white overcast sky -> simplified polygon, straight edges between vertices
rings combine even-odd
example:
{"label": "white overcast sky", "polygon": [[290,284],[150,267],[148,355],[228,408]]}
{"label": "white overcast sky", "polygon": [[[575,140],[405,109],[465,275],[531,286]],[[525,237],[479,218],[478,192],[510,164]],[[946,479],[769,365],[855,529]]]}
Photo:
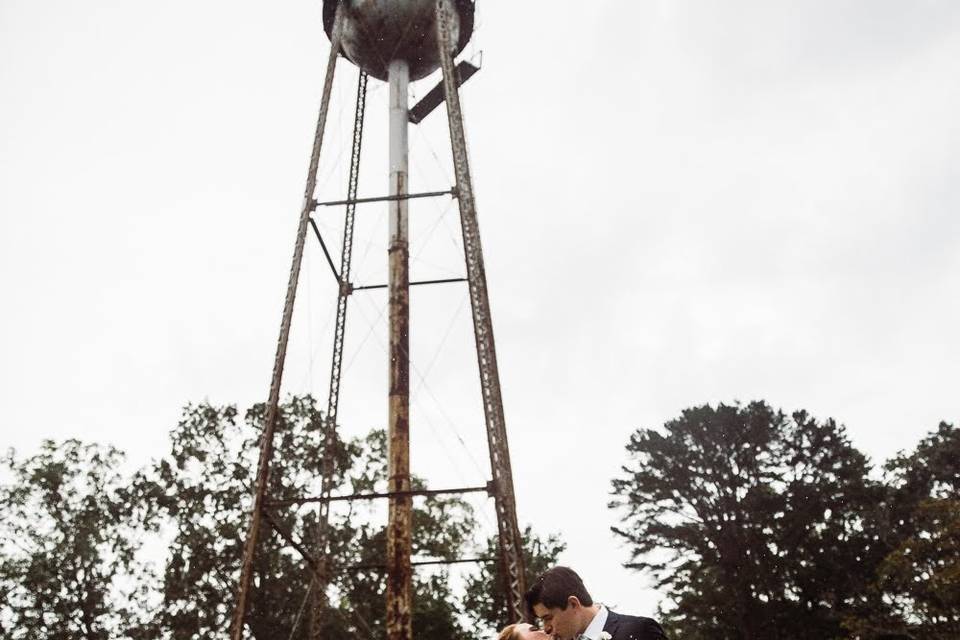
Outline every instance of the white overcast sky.
{"label": "white overcast sky", "polygon": [[[543,532],[560,531],[570,546],[563,560],[580,570],[597,597],[629,612],[651,614],[659,597],[645,578],[620,568],[628,553],[608,532],[618,517],[604,507],[630,432],[656,426],[696,403],[758,399],[842,421],[857,446],[879,462],[960,413],[960,117],[960,3],[953,0],[635,1],[479,0],[478,31],[466,55],[482,53],[483,69],[463,89],[521,521]],[[184,403],[206,400],[243,406],[265,400],[327,50],[318,0],[273,3],[244,1],[0,0],[0,445],[28,453],[47,437],[115,443],[140,465],[161,453]],[[413,468],[437,487],[484,482],[489,475],[467,299],[460,284],[413,292]],[[357,294],[351,302],[341,422],[354,435],[386,421],[384,294]],[[283,391],[325,397],[335,291],[316,243],[309,243]],[[411,204],[415,279],[462,275],[455,203],[444,200]],[[320,198],[343,196],[356,70],[341,61],[320,174]],[[410,134],[412,190],[447,189],[452,176],[444,115],[439,111]],[[386,88],[371,84],[361,195],[380,195],[386,190]],[[383,282],[386,259],[385,206],[369,205],[358,212],[355,283]],[[318,220],[337,251],[341,211],[326,210]],[[420,96],[437,81],[434,75],[413,87]]]}

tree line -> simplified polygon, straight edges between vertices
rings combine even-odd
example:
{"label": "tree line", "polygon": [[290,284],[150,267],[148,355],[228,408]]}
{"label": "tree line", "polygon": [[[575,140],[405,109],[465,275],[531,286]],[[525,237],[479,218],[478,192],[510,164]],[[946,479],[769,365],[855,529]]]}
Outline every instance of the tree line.
{"label": "tree line", "polygon": [[631,549],[630,567],[651,574],[668,597],[660,612],[673,637],[689,640],[724,639],[749,640],[858,638],[863,640],[960,639],[960,430],[943,422],[910,452],[902,452],[877,469],[851,443],[845,429],[832,419],[817,421],[803,410],[787,415],[760,401],[747,404],[692,407],[659,429],[639,429],[629,438],[628,460],[612,483],[612,508],[622,513],[623,525],[612,529]]}
{"label": "tree line", "polygon": [[[23,459],[8,451],[0,468],[0,638],[13,640],[218,639],[226,636],[233,612],[264,416],[264,405],[256,405],[243,415],[234,407],[203,404],[187,406],[170,437],[170,450],[144,468],[124,474],[124,455],[116,449],[72,440],[44,443],[37,454]],[[292,397],[282,405],[276,431],[270,494],[276,502],[320,494],[321,465],[328,454],[333,460],[333,495],[386,490],[386,437],[380,429],[354,440],[333,439],[327,452],[321,432],[325,420],[313,397]],[[330,509],[330,596],[323,618],[323,637],[384,639],[385,583],[384,578],[385,516],[370,503],[354,502],[344,509]],[[481,563],[456,590],[444,565],[415,571],[413,624],[416,637],[431,640],[468,640],[478,625],[491,629],[503,621],[504,599],[496,563]],[[310,630],[308,596],[313,572],[301,556],[268,529],[262,536],[256,561],[248,621],[248,636],[260,640],[307,640]],[[456,496],[432,496],[413,500],[414,555],[422,559],[452,560],[467,557],[495,557],[495,539],[476,541],[477,517],[469,503]],[[308,546],[316,539],[317,513],[313,508],[274,508],[271,513],[283,528]],[[565,547],[556,536],[538,536],[528,527],[524,533],[529,572],[544,571]],[[422,479],[412,479],[415,489],[424,487]]]}
{"label": "tree line", "polygon": [[[671,638],[679,640],[856,639],[873,640],[960,638],[960,432],[944,422],[915,447],[876,467],[852,445],[842,425],[798,411],[788,415],[763,403],[691,407],[658,429],[639,428],[631,435],[623,465],[611,484],[612,531],[624,544],[628,567],[654,578],[664,598],[659,614]],[[122,451],[78,441],[45,442],[37,454],[22,459],[9,451],[0,464],[0,635],[13,640],[209,639],[224,637],[232,613],[263,418],[262,404],[242,414],[233,406],[187,405],[163,455],[143,468],[126,471]],[[280,409],[270,495],[281,501],[319,493],[317,482],[325,455],[333,459],[334,494],[382,491],[386,484],[385,434],[376,430],[354,440],[335,439],[325,451],[321,433],[324,418],[312,397],[291,397]],[[351,505],[331,511],[331,597],[323,618],[326,637],[384,638],[383,515],[364,502]],[[466,640],[502,625],[504,616],[498,563],[482,563],[459,581],[442,565],[415,572],[414,635],[419,640]],[[248,632],[256,640],[303,640],[310,634],[304,601],[313,574],[300,556],[275,535],[264,535],[258,554]],[[476,515],[470,504],[457,497],[432,496],[414,501],[414,554],[421,558],[495,557],[496,539],[477,541]],[[555,563],[565,546],[558,535],[541,535],[528,526],[523,533],[529,578]],[[313,540],[317,525],[315,508],[275,510],[281,526],[300,540]]]}

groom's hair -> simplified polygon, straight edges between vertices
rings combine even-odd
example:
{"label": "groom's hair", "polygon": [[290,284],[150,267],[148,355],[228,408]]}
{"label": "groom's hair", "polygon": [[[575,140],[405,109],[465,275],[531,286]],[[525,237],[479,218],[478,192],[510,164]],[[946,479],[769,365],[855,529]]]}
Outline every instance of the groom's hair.
{"label": "groom's hair", "polygon": [[533,608],[538,603],[549,609],[558,608],[566,610],[569,596],[575,596],[583,606],[593,606],[593,601],[582,580],[578,574],[570,568],[562,566],[557,566],[548,570],[539,576],[525,594],[525,601],[528,615],[534,619]]}

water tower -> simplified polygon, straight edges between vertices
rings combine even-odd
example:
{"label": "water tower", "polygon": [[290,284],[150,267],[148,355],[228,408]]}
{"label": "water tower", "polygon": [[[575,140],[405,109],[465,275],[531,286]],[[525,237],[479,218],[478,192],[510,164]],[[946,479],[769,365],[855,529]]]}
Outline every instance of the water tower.
{"label": "water tower", "polygon": [[[359,288],[350,283],[353,213],[357,203],[384,202],[389,209],[387,287],[389,295],[388,491],[381,495],[329,496],[329,471],[324,471],[321,497],[306,499],[320,503],[321,532],[317,554],[296,545],[313,570],[321,600],[326,577],[323,532],[331,499],[388,499],[386,628],[388,640],[411,640],[411,502],[413,495],[483,490],[493,496],[498,523],[499,551],[507,620],[516,621],[522,618],[523,564],[485,273],[458,88],[477,68],[464,62],[453,63],[473,35],[474,0],[323,0],[323,25],[331,43],[319,114],[298,227],[267,406],[249,531],[245,547],[232,634],[233,640],[242,640],[253,568],[262,522],[274,528],[285,540],[289,537],[269,514],[268,482],[282,377],[304,246],[311,226],[340,285],[325,430],[329,441],[336,423],[344,329],[349,297]],[[491,468],[491,480],[483,487],[443,490],[413,491],[409,482],[409,287],[442,281],[410,282],[409,271],[408,200],[450,194],[458,200],[466,270],[464,281],[469,290]],[[325,126],[338,56],[344,57],[360,69],[350,175],[346,199],[334,202],[317,202],[314,195]],[[450,190],[411,194],[408,188],[408,128],[445,101],[456,183]],[[359,199],[356,192],[365,105],[367,76],[389,83],[389,189],[385,196]],[[346,206],[343,253],[337,270],[311,214],[323,206]],[[412,108],[409,104],[408,85],[441,69],[440,83]]]}

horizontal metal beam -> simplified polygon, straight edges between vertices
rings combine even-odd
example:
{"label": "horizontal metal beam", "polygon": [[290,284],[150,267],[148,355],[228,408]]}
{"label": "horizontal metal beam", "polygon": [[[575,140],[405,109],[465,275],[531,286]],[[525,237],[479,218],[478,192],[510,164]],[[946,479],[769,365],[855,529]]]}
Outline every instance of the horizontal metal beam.
{"label": "horizontal metal beam", "polygon": [[313,204],[313,209],[326,206],[335,206],[390,201],[406,200],[422,198],[435,197],[446,195],[457,197],[457,192],[454,187],[449,190],[392,195],[332,201],[317,202],[315,200]]}
{"label": "horizontal metal beam", "polygon": [[[410,566],[452,565],[453,564],[474,563],[495,562],[499,559],[495,557],[479,557],[477,558],[471,558],[448,560],[412,561]],[[361,565],[351,565],[344,568],[345,571],[387,570],[386,564],[365,564]]]}
{"label": "horizontal metal beam", "polygon": [[[410,282],[409,286],[427,285],[460,282],[466,282],[467,278],[450,278],[448,279],[442,279],[419,281]],[[381,284],[379,285],[372,285],[356,286],[352,288],[352,291],[366,290],[385,289],[389,286],[386,284]]]}
{"label": "horizontal metal beam", "polygon": [[366,493],[326,497],[318,496],[287,500],[278,500],[266,502],[267,506],[274,507],[297,505],[326,502],[362,500],[370,500],[395,497],[432,496],[440,495],[485,492],[492,496],[493,486],[489,483],[487,485],[481,486],[434,490],[417,490],[388,492]]}

